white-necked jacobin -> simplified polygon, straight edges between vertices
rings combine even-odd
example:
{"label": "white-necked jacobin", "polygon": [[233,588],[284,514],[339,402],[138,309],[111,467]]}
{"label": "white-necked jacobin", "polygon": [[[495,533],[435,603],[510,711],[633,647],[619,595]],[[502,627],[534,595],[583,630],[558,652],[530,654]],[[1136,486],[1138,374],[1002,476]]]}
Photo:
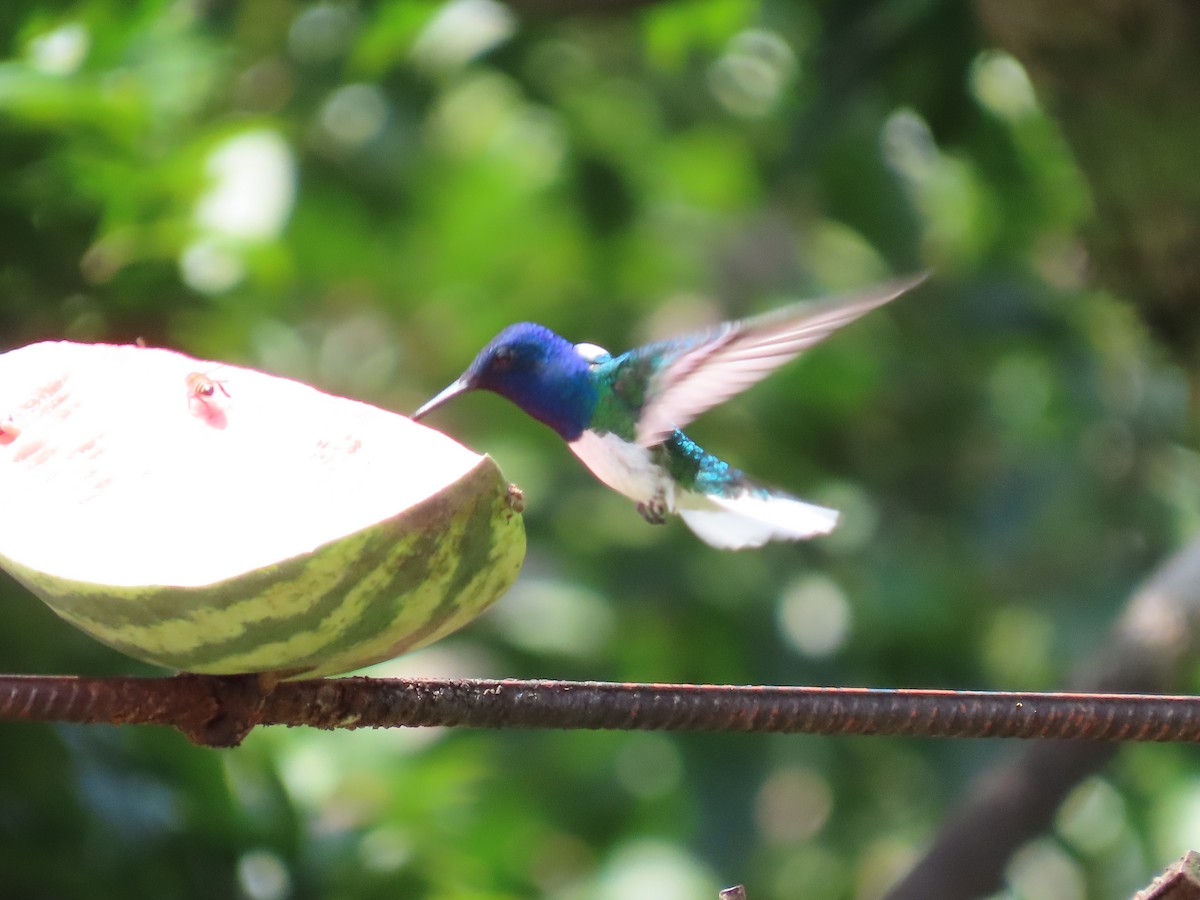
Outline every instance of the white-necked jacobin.
{"label": "white-necked jacobin", "polygon": [[413,418],[421,418],[453,397],[470,390],[487,390],[500,394],[558,433],[599,480],[637,502],[637,510],[651,523],[661,524],[668,513],[678,513],[694,533],[714,547],[730,549],[760,546],[771,540],[798,540],[831,531],[839,514],[761,484],[698,446],[679,429],[702,413],[755,383],[777,367],[869,311],[896,298],[925,279],[922,275],[889,282],[854,295],[798,303],[742,321],[728,322],[699,333],[649,344],[614,357],[595,344],[570,342],[542,325],[524,322],[507,327],[482,349],[465,373],[415,412]]}

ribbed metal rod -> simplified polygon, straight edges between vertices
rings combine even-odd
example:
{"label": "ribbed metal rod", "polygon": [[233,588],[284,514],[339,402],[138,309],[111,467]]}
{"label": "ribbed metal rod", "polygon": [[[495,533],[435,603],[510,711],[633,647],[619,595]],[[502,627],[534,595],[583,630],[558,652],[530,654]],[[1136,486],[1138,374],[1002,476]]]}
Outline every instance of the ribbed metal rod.
{"label": "ribbed metal rod", "polygon": [[264,712],[263,724],[282,724],[301,716],[317,727],[360,727],[392,724],[491,727],[569,728],[904,735],[940,737],[1060,738],[1123,741],[1200,740],[1200,698],[1133,695],[974,692],[843,688],[756,687],[529,681],[375,681],[341,679],[288,684]]}
{"label": "ribbed metal rod", "polygon": [[221,746],[237,744],[254,725],[306,725],[325,729],[410,726],[752,732],[1062,739],[1106,741],[1200,741],[1200,697],[1185,696],[1067,693],[1033,693],[797,687],[766,687],[499,680],[377,679],[358,677],[268,684],[252,676],[184,676],[163,679],[0,676],[0,720],[173,725],[199,743]]}

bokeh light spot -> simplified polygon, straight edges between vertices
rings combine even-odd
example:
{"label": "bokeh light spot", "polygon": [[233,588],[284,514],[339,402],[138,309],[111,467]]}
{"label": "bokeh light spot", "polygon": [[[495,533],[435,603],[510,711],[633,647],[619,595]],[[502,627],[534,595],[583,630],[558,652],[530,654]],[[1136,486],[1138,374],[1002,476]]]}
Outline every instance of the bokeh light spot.
{"label": "bokeh light spot", "polygon": [[506,41],[516,31],[515,17],[509,8],[492,0],[452,0],[445,4],[418,37],[413,47],[412,55],[417,64],[433,71],[446,71],[462,67],[479,55]]}
{"label": "bokeh light spot", "polygon": [[1059,809],[1056,819],[1056,831],[1076,849],[1092,855],[1104,853],[1121,841],[1126,826],[1125,803],[1120,793],[1105,778],[1093,777],[1083,782],[1072,791]]}
{"label": "bokeh light spot", "polygon": [[412,858],[413,852],[412,840],[404,829],[392,826],[383,826],[368,831],[362,838],[359,844],[359,856],[365,868],[374,872],[387,873],[398,871]]}
{"label": "bokeh light spot", "polygon": [[1012,892],[1022,900],[1083,900],[1087,895],[1083,874],[1078,864],[1053,840],[1044,839],[1029,843],[1016,853],[1009,864],[1006,874]]}
{"label": "bokeh light spot", "polygon": [[972,93],[980,104],[999,117],[1011,121],[1016,121],[1039,111],[1032,85],[1022,65],[1012,56],[1002,51],[989,50],[980,54],[973,60],[970,71],[970,85]]}
{"label": "bokeh light spot", "polygon": [[78,22],[69,22],[32,39],[28,46],[28,55],[30,66],[46,75],[64,76],[76,72],[86,58],[90,45],[90,35],[84,25]]}
{"label": "bokeh light spot", "polygon": [[296,16],[289,30],[287,46],[292,57],[300,62],[310,64],[321,64],[335,59],[347,52],[352,42],[357,25],[356,18],[349,5],[319,3],[309,7]]}
{"label": "bokeh light spot", "polygon": [[206,230],[232,238],[248,240],[265,240],[278,236],[289,217],[295,196],[295,162],[290,146],[278,132],[268,129],[258,129],[234,136],[216,147],[208,158],[207,171],[212,180],[209,188],[198,200],[194,216],[197,225]]}
{"label": "bokeh light spot", "polygon": [[255,850],[245,854],[238,860],[237,873],[239,885],[246,896],[252,900],[282,900],[291,893],[291,879],[287,869],[282,860],[274,853],[264,850]]}
{"label": "bokeh light spot", "polygon": [[554,578],[537,576],[519,579],[501,603],[496,604],[488,613],[488,620],[512,644],[534,652],[561,654],[567,656],[593,656],[602,650],[610,640],[614,629],[612,612],[603,597],[579,584]]}
{"label": "bokeh light spot", "polygon": [[231,247],[219,241],[208,239],[198,239],[185,247],[179,259],[180,275],[185,284],[194,290],[206,294],[217,294],[225,292],[240,283],[245,274],[245,265],[240,254]]}
{"label": "bokeh light spot", "polygon": [[368,142],[381,132],[387,120],[389,109],[387,101],[380,88],[372,84],[350,84],[338,88],[327,99],[319,112],[319,125],[324,134],[337,145],[344,149],[354,149]]}
{"label": "bokeh light spot", "polygon": [[836,653],[844,644],[850,630],[852,618],[851,608],[840,586],[826,576],[810,574],[801,576],[790,583],[781,594],[777,609],[777,619],[781,632],[790,646],[804,657],[823,658]]}
{"label": "bokeh light spot", "polygon": [[734,114],[750,118],[763,116],[772,111],[795,72],[795,56],[786,41],[775,32],[752,28],[735,35],[731,40],[726,51],[709,69],[708,81],[711,92],[720,104]]}
{"label": "bokeh light spot", "polygon": [[832,813],[834,800],[831,786],[818,772],[804,767],[791,767],[774,772],[760,788],[755,801],[755,817],[759,829],[766,839],[776,844],[791,845],[807,840],[820,832]]}
{"label": "bokeh light spot", "polygon": [[714,878],[696,859],[682,851],[678,845],[654,840],[638,840],[619,846],[608,860],[598,877],[595,891],[589,895],[596,900],[694,900],[699,897],[716,896],[718,889]]}

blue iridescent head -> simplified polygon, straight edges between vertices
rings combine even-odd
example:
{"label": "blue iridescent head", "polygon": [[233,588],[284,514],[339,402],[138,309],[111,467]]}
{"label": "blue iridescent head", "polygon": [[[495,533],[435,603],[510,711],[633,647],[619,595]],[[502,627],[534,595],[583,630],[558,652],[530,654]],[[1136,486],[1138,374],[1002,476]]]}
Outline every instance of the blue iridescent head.
{"label": "blue iridescent head", "polygon": [[470,390],[488,390],[506,397],[530,415],[552,428],[568,442],[577,440],[590,423],[597,401],[596,390],[589,376],[589,363],[570,342],[543,326],[532,323],[520,323],[505,328],[483,348],[463,375],[414,413],[413,420],[422,417],[455,396]]}

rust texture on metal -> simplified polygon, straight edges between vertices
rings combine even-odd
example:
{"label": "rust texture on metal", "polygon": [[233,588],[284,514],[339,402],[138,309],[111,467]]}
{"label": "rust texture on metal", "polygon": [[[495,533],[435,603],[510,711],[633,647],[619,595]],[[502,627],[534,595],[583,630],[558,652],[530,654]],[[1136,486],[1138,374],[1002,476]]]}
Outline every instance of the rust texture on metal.
{"label": "rust texture on metal", "polygon": [[1098,741],[1200,741],[1200,697],[1069,693],[1018,693],[842,688],[766,687],[497,680],[376,679],[359,677],[274,683],[269,677],[184,675],[160,679],[97,679],[60,676],[0,676],[0,720],[173,725],[195,742],[213,746],[235,746],[256,725],[303,725],[325,729],[410,726],[704,731],[1062,739]]}

